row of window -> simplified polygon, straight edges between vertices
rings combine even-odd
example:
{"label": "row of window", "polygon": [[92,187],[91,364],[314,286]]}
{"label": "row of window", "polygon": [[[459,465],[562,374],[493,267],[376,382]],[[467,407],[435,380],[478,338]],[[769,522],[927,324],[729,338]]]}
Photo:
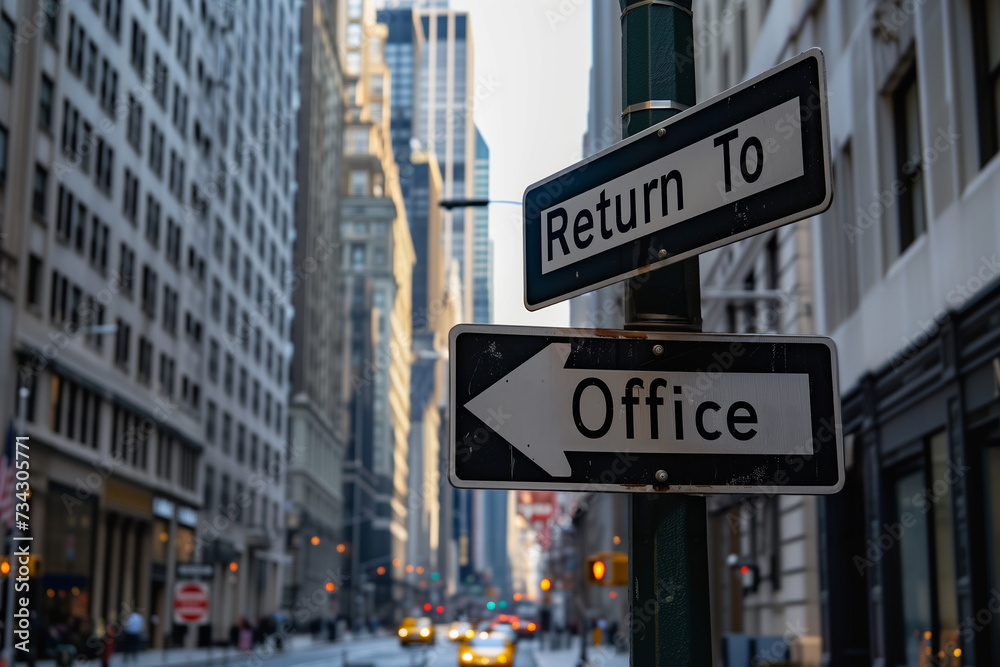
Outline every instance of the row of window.
{"label": "row of window", "polygon": [[[215,481],[216,472],[213,466],[206,466],[204,475],[203,502],[206,509],[216,507],[217,500],[219,512],[232,517],[236,523],[245,523],[251,527],[256,526],[278,530],[282,527],[282,519],[279,502],[267,500],[266,496],[257,494],[258,483],[251,483],[245,493],[243,482],[236,482],[234,487],[231,486],[232,480],[229,474],[222,473],[218,498],[216,498]],[[235,489],[235,495],[230,496],[231,487]]]}
{"label": "row of window", "polygon": [[[261,473],[277,482],[280,470],[280,453],[277,447],[273,449],[264,438],[259,438],[257,433],[241,422],[236,422],[228,411],[219,411],[217,404],[210,399],[207,403],[205,426],[205,439],[211,445],[220,444],[224,454],[233,454],[237,463],[248,464],[250,469]],[[280,423],[280,404],[275,403],[278,417],[277,421]],[[249,452],[246,444],[249,436]],[[259,446],[263,442],[261,453]],[[233,451],[235,443],[235,455]]]}
{"label": "row of window", "polygon": [[[115,405],[112,410],[111,455],[116,459],[141,470],[148,470],[149,446],[151,437],[155,432],[157,445],[155,475],[167,481],[177,481],[182,488],[193,491],[196,487],[198,453],[155,426],[151,419],[143,419],[123,407]],[[48,426],[55,433],[96,450],[101,438],[101,425],[104,402],[98,394],[71,380],[54,373],[51,377]],[[35,421],[33,394],[28,405],[27,419]],[[174,464],[174,458],[178,459],[175,472]]]}
{"label": "row of window", "polygon": [[[103,349],[102,337],[97,328],[104,324],[105,311],[104,304],[95,296],[86,294],[83,288],[70,280],[66,275],[54,270],[52,274],[52,284],[50,296],[50,320],[56,324],[64,325],[64,331],[70,335],[76,335],[83,328],[86,343],[99,352]],[[41,260],[32,254],[29,259],[28,302],[39,308]]]}
{"label": "row of window", "polygon": [[[221,383],[225,395],[231,397],[235,394],[240,407],[249,407],[255,417],[262,415],[265,425],[272,428],[280,435],[282,431],[282,407],[278,397],[273,397],[269,391],[262,390],[260,382],[255,378],[250,382],[247,366],[240,365],[238,372],[238,383],[236,379],[235,358],[233,354],[228,352],[221,356],[219,343],[214,338],[209,341],[208,368],[208,380],[217,386],[220,382],[220,361],[222,366]],[[268,342],[268,360],[270,365],[272,350]],[[214,427],[207,429],[207,435],[214,436]],[[281,356],[277,355],[278,363],[281,366]],[[212,405],[210,401],[209,410],[212,413]],[[209,441],[214,441],[210,436]]]}

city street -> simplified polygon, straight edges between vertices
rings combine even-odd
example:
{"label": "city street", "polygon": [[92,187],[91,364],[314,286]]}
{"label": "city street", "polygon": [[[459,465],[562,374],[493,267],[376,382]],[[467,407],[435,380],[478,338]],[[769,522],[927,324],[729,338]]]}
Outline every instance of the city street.
{"label": "city street", "polygon": [[[278,653],[268,649],[259,649],[247,654],[241,654],[229,648],[226,652],[216,649],[210,654],[205,649],[140,652],[135,663],[141,667],[206,667],[213,665],[239,667],[243,666],[292,667],[318,667],[322,665],[332,667],[452,667],[460,665],[457,644],[441,639],[432,647],[402,647],[395,636],[343,642],[296,646]],[[531,654],[537,645],[530,641],[522,641],[515,655],[513,667],[534,667]],[[119,654],[112,657],[111,665],[123,665],[124,656]],[[39,667],[49,667],[54,665],[52,660],[39,661]]]}

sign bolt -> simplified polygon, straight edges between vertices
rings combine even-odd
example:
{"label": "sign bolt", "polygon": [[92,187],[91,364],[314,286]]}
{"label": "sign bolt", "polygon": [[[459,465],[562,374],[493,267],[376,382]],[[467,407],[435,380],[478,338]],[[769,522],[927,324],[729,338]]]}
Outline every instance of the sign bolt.
{"label": "sign bolt", "polygon": [[660,128],[657,132],[657,136],[661,138],[666,135],[666,129],[664,128]]}
{"label": "sign bolt", "polygon": [[667,258],[669,253],[666,249],[660,249],[658,252],[658,257],[659,259],[663,259]]}
{"label": "sign bolt", "polygon": [[661,469],[656,472],[655,475],[657,482],[664,483],[668,480],[668,473],[664,470]]}
{"label": "sign bolt", "polygon": [[663,354],[664,352],[664,348],[661,344],[658,344],[654,345],[653,350],[652,350],[654,355],[659,356]]}

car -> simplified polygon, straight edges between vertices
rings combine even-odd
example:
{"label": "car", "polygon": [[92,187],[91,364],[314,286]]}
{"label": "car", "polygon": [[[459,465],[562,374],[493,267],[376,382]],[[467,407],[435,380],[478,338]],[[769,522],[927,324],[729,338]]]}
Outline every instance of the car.
{"label": "car", "polygon": [[510,638],[503,634],[491,632],[481,632],[472,638],[462,642],[459,648],[459,663],[462,667],[474,665],[497,666],[512,665],[514,660],[515,647]]}
{"label": "car", "polygon": [[458,621],[451,623],[448,635],[451,641],[462,641],[468,639],[472,639],[475,635],[475,631],[470,623],[462,621]]}
{"label": "car", "polygon": [[434,644],[435,640],[435,628],[430,618],[424,617],[408,617],[403,619],[398,630],[401,645],[406,646],[415,643]]}
{"label": "car", "polygon": [[519,617],[513,617],[511,625],[519,638],[531,638],[537,636],[537,633],[539,626],[536,621]]}
{"label": "car", "polygon": [[517,639],[517,634],[513,626],[509,623],[504,623],[493,621],[489,634],[498,634],[509,638],[512,643],[516,643]]}

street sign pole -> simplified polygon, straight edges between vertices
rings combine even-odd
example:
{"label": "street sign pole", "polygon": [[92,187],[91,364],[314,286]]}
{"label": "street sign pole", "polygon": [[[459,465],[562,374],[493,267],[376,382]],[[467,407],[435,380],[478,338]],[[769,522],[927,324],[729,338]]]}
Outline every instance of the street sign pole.
{"label": "street sign pole", "polygon": [[[630,496],[630,551],[631,666],[660,667],[683,665],[707,665],[712,663],[709,593],[706,502],[703,496],[653,494]],[[693,43],[692,0],[657,2],[646,0],[620,0],[622,11],[622,88],[623,140],[692,106],[696,103]],[[633,278],[625,283],[625,328],[664,331],[701,331],[700,276],[697,256]]]}

